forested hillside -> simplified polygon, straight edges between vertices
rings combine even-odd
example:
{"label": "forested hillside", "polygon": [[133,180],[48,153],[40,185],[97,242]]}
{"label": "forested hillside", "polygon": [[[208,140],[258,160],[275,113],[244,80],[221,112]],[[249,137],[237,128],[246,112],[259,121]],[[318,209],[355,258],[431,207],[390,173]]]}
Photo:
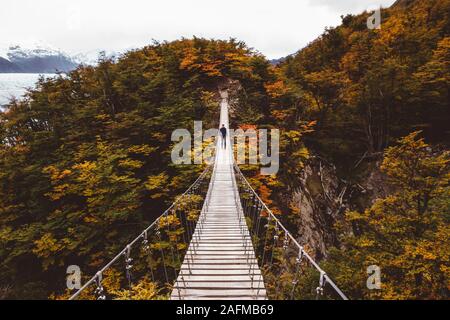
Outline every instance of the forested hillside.
{"label": "forested hillside", "polygon": [[310,140],[316,150],[330,158],[344,169],[349,169],[366,153],[365,157],[371,157],[382,151],[397,138],[416,130],[423,130],[425,136],[433,142],[449,142],[450,135],[448,124],[450,115],[448,86],[449,76],[449,1],[413,1],[407,8],[401,2],[393,7],[382,11],[382,30],[368,30],[365,24],[368,14],[344,17],[342,26],[328,30],[318,39],[293,57],[289,57],[281,68],[287,84],[297,89],[304,103],[299,103],[295,111],[297,116],[318,121],[317,130]]}
{"label": "forested hillside", "polygon": [[2,296],[10,298],[46,298],[53,292],[62,292],[65,285],[65,270],[69,264],[81,265],[86,276],[92,274],[161,213],[165,207],[195,179],[202,170],[201,166],[175,166],[170,163],[171,134],[174,129],[186,128],[192,131],[193,120],[205,120],[204,128],[217,127],[218,112],[216,95],[218,86],[229,78],[257,86],[260,72],[267,72],[268,64],[263,57],[253,53],[241,43],[234,41],[214,41],[195,39],[153,44],[140,50],[127,53],[116,62],[103,58],[97,67],[81,67],[67,75],[39,82],[23,101],[12,101],[6,112],[0,114],[0,267]]}
{"label": "forested hillside", "polygon": [[[283,90],[292,90],[295,104],[288,101],[278,110],[277,106],[271,113],[281,121],[317,121],[314,132],[304,138],[310,152],[336,167],[334,178],[318,172],[321,185],[315,194],[310,182],[302,183],[301,192],[310,191],[319,202],[315,215],[321,216],[317,224],[324,229],[323,234],[327,254],[333,252],[327,263],[331,273],[352,298],[372,298],[395,299],[415,298],[428,299],[448,297],[449,275],[449,154],[447,150],[450,142],[450,0],[432,0],[428,1],[399,1],[391,8],[382,10],[382,30],[368,30],[366,26],[367,14],[343,17],[341,26],[328,30],[318,39],[282,64],[279,71]],[[383,290],[370,290],[366,289],[367,269],[368,265],[378,265],[382,271]],[[330,192],[332,182],[341,186],[337,193]],[[294,212],[290,207],[284,212]],[[332,245],[341,248],[331,250]],[[297,208],[306,209],[294,204]]]}
{"label": "forested hillside", "polygon": [[[202,166],[173,166],[170,161],[171,133],[176,128],[192,129],[193,120],[205,120],[204,127],[218,127],[218,87],[226,87],[230,94],[232,127],[280,128],[281,132],[280,172],[275,176],[261,176],[257,166],[241,166],[261,197],[314,256],[351,299],[419,299],[448,299],[449,278],[449,240],[450,118],[450,0],[399,1],[393,7],[382,11],[383,21],[381,30],[367,30],[368,13],[343,17],[341,26],[326,30],[322,36],[294,55],[275,66],[241,42],[198,39],[185,39],[168,43],[155,43],[139,50],[128,52],[117,60],[101,59],[97,67],[80,67],[67,75],[40,82],[22,101],[12,101],[0,120],[0,298],[44,298],[64,292],[66,266],[72,264],[82,265],[84,274],[92,274],[161,213],[167,204],[187,187],[201,171]],[[366,289],[367,268],[375,264],[382,269],[382,291]]]}

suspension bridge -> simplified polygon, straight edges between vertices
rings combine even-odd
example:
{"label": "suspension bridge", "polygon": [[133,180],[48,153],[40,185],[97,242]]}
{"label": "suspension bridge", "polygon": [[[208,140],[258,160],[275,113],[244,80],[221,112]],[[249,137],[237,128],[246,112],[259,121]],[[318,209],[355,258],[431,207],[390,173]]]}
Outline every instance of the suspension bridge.
{"label": "suspension bridge", "polygon": [[[112,268],[123,270],[123,285],[131,290],[139,278],[145,277],[158,284],[171,300],[250,300],[314,298],[348,299],[339,288],[289,232],[260,198],[244,176],[234,160],[230,135],[226,136],[226,148],[218,138],[213,165],[209,165],[183,195],[179,196],[167,210],[71,296],[70,300],[96,297],[99,301],[115,297],[103,287],[104,278]],[[229,129],[228,108],[228,96],[226,91],[221,91],[220,116],[220,123]],[[309,289],[311,280],[316,282],[316,286]]]}

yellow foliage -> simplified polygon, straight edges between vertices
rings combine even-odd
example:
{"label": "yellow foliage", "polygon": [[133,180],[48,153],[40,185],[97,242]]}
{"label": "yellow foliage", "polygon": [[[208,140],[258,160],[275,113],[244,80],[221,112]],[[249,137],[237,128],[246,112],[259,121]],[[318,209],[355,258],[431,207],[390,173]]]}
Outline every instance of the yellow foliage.
{"label": "yellow foliage", "polygon": [[66,246],[70,244],[70,239],[66,238],[59,240],[55,239],[51,233],[46,233],[39,239],[34,241],[35,247],[31,250],[37,257],[43,258],[42,263],[44,270],[47,270],[51,265],[56,263],[57,254],[67,247]]}
{"label": "yellow foliage", "polygon": [[147,278],[144,278],[136,284],[132,286],[130,290],[118,290],[113,292],[115,296],[114,300],[150,300],[161,299],[162,297],[158,295],[160,291],[156,283],[152,282]]}
{"label": "yellow foliage", "polygon": [[50,256],[63,249],[64,246],[57,241],[53,236],[51,233],[46,233],[39,239],[34,241],[35,247],[35,248],[31,251],[39,257],[43,257],[46,258]]}
{"label": "yellow foliage", "polygon": [[198,58],[198,52],[195,48],[191,47],[187,47],[184,51],[184,56],[180,64],[180,69],[188,70],[191,71],[200,67],[200,64],[196,63],[196,62]]}
{"label": "yellow foliage", "polygon": [[150,197],[154,199],[159,198],[163,196],[165,192],[165,187],[167,184],[169,177],[167,174],[163,173],[160,174],[152,176],[148,176],[145,186],[146,189],[152,192],[150,196]]}
{"label": "yellow foliage", "polygon": [[151,147],[148,145],[133,145],[127,149],[127,152],[131,154],[141,154],[147,156],[156,151],[157,149],[157,147]]}
{"label": "yellow foliage", "polygon": [[53,166],[48,166],[43,169],[43,173],[49,174],[52,181],[57,181],[63,179],[68,176],[72,173],[72,171],[67,169],[61,171],[55,167]]}
{"label": "yellow foliage", "polygon": [[[385,198],[376,200],[373,205],[362,213],[346,212],[346,222],[356,227],[357,234],[346,236],[340,258],[330,263],[332,267],[348,272],[361,272],[370,264],[378,265],[382,270],[383,290],[374,292],[362,287],[358,289],[360,297],[382,299],[433,299],[445,297],[444,291],[448,288],[450,257],[450,229],[446,220],[446,212],[448,208],[450,156],[447,152],[434,152],[415,132],[399,140],[399,144],[386,150],[382,168],[397,190]],[[355,279],[351,277],[345,280],[350,288],[357,288],[361,285],[351,281]]]}
{"label": "yellow foliage", "polygon": [[284,121],[289,117],[289,113],[283,110],[273,110],[272,109],[271,114],[277,121]]}
{"label": "yellow foliage", "polygon": [[265,88],[268,94],[273,98],[278,98],[284,95],[288,92],[288,89],[285,84],[284,81],[280,80],[273,83],[268,83],[264,85]]}
{"label": "yellow foliage", "polygon": [[94,218],[96,217],[89,216],[87,216],[83,218],[83,221],[87,223],[97,223],[99,222],[98,219]]}
{"label": "yellow foliage", "polygon": [[179,226],[181,224],[180,221],[175,214],[169,214],[166,216],[164,216],[160,218],[159,223],[159,228],[162,229],[167,227],[171,228],[175,226]]}
{"label": "yellow foliage", "polygon": [[136,160],[129,159],[119,160],[119,166],[123,168],[130,169],[138,169],[142,167],[143,166],[143,162]]}

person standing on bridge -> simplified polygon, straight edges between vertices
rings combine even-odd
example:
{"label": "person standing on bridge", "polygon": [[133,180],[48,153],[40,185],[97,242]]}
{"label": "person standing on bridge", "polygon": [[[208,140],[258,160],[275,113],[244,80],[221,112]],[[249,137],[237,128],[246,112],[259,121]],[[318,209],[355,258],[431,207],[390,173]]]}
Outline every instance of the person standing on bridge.
{"label": "person standing on bridge", "polygon": [[226,144],[227,128],[226,130],[224,123],[220,129],[220,131],[222,138],[222,148],[226,149]]}

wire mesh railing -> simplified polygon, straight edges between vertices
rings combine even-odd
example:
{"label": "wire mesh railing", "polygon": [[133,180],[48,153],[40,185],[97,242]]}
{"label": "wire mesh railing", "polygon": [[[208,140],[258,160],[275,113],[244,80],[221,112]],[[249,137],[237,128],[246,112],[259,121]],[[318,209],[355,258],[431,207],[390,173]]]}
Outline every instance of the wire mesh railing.
{"label": "wire mesh railing", "polygon": [[[125,297],[120,288],[127,288],[132,291],[140,282],[144,280],[152,284],[159,297],[169,295],[178,276],[183,261],[192,238],[196,236],[194,232],[205,200],[212,172],[213,164],[210,164],[202,173],[192,185],[180,196],[174,202],[168,209],[143,231],[79,289],[68,299],[95,299],[100,300],[121,298]],[[103,284],[107,282],[110,288]]]}
{"label": "wire mesh railing", "polygon": [[[264,281],[265,287],[267,291],[268,299],[275,300],[320,299],[340,299],[349,300],[346,296],[325,272],[296,240],[260,198],[244,176],[238,165],[234,163],[234,170],[241,201],[241,209],[245,217],[252,239],[253,246]],[[257,275],[258,270],[248,270],[252,274]]]}
{"label": "wire mesh railing", "polygon": [[[187,264],[186,273],[190,274],[190,265],[194,260],[196,249],[194,244],[188,252],[190,242],[198,243],[195,238],[201,236],[202,224],[208,211],[211,190],[214,183],[215,164],[210,164],[198,178],[169,208],[81,287],[69,299],[93,299],[104,300],[124,297],[120,288],[127,288],[131,291],[143,278],[156,286],[158,292],[167,297],[175,290],[181,299],[180,289],[186,289],[181,268],[183,261]],[[246,221],[247,225],[239,223],[242,233],[242,239],[248,258],[249,274],[252,280],[252,288],[256,290],[266,290],[267,298],[272,300],[319,299],[329,298],[347,300],[346,296],[318,264],[314,260],[305,248],[301,246],[260,198],[235,163],[231,161],[230,165],[234,174],[232,181],[240,221]],[[251,239],[246,237],[247,227]],[[257,263],[253,262],[255,252]],[[182,281],[176,281],[179,275]],[[198,225],[199,232],[195,232]]]}

